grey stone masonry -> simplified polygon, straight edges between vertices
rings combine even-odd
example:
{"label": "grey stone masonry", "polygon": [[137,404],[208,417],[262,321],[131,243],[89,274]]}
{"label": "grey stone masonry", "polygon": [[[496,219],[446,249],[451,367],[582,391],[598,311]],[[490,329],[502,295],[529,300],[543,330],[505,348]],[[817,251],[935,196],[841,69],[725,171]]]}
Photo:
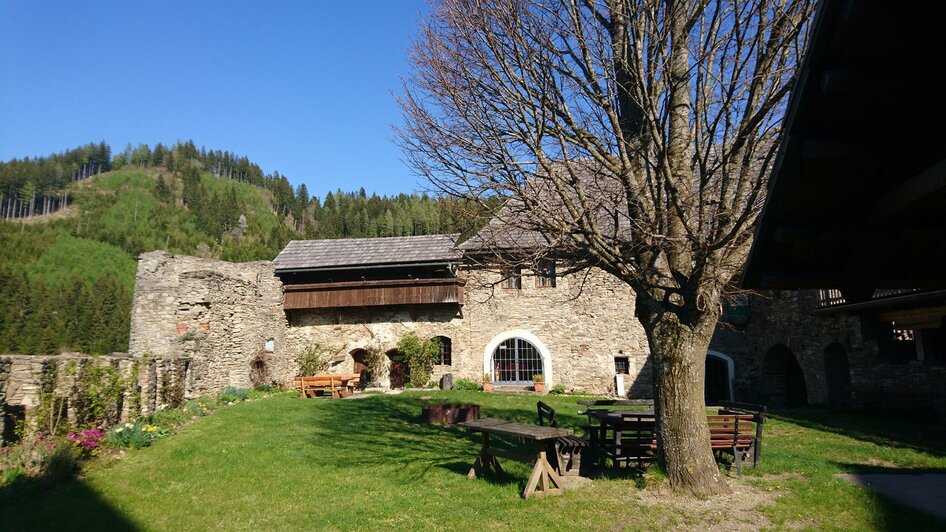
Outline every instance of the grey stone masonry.
{"label": "grey stone masonry", "polygon": [[[184,357],[162,360],[150,358],[134,357],[121,353],[104,356],[91,356],[79,353],[65,353],[53,356],[10,355],[0,359],[0,411],[15,407],[22,412],[27,426],[33,426],[35,411],[40,406],[43,394],[51,394],[58,399],[64,399],[67,406],[67,421],[75,421],[75,412],[71,406],[77,392],[76,377],[82,367],[91,364],[110,366],[116,370],[122,381],[128,383],[116,406],[120,421],[131,420],[154,411],[161,404],[175,404],[182,399],[183,385],[189,373],[190,360]],[[7,427],[7,434],[13,427]]]}
{"label": "grey stone masonry", "polygon": [[6,357],[0,357],[0,448],[4,445],[5,441],[6,427],[6,394],[7,384],[9,377],[11,362],[10,358]]}
{"label": "grey stone masonry", "polygon": [[186,398],[216,392],[227,386],[251,387],[251,366],[255,358],[265,360],[270,380],[284,382],[292,377],[294,369],[284,354],[287,326],[282,307],[282,287],[271,262],[232,263],[186,256],[177,256],[159,251],[142,254],[139,258],[131,320],[130,353],[134,356],[150,355],[162,359],[186,357],[191,360],[185,384]]}

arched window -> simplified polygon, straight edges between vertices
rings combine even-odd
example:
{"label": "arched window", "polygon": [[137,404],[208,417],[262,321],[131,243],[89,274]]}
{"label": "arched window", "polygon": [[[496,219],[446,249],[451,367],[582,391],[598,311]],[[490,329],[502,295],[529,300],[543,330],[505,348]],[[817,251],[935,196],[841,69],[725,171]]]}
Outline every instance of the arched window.
{"label": "arched window", "polygon": [[511,338],[499,343],[493,354],[493,380],[498,384],[524,385],[533,382],[534,375],[540,374],[545,375],[542,358],[538,349],[530,342],[521,338]]}
{"label": "arched window", "polygon": [[433,338],[439,345],[439,351],[437,359],[435,363],[439,365],[452,365],[452,341],[449,337],[443,336],[437,336]]}

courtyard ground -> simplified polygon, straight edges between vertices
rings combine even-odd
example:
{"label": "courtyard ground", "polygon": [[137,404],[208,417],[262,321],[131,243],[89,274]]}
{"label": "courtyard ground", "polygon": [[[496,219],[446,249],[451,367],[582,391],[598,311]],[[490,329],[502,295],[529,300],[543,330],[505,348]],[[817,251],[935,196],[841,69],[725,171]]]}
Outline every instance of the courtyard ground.
{"label": "courtyard ground", "polygon": [[[657,471],[642,480],[624,477],[597,479],[560,497],[524,500],[518,497],[528,473],[527,465],[503,460],[507,475],[468,481],[466,474],[479,446],[478,434],[419,423],[420,406],[430,401],[473,402],[482,405],[482,415],[534,422],[536,397],[465,392],[412,392],[393,396],[377,395],[357,400],[302,400],[288,394],[222,408],[213,416],[197,419],[181,432],[122,459],[94,462],[83,478],[43,490],[0,491],[0,530],[69,528],[86,529],[378,529],[382,528],[439,529],[688,529],[721,530],[770,528],[929,529],[945,527],[946,523],[836,478],[837,473],[946,472],[946,444],[931,437],[922,425],[858,414],[811,410],[776,415],[765,427],[764,464],[757,469],[747,468],[742,479],[729,478],[734,496],[702,500],[672,496]],[[565,426],[579,426],[577,397],[547,397]]]}

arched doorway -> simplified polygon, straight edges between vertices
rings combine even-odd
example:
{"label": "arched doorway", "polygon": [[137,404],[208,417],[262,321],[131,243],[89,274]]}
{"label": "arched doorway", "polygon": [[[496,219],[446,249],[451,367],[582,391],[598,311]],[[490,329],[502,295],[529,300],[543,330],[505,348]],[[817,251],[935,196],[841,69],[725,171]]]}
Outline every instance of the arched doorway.
{"label": "arched doorway", "polygon": [[763,371],[768,405],[774,407],[796,407],[808,405],[807,390],[803,372],[795,356],[789,348],[783,345],[776,345],[769,350],[765,358]]}
{"label": "arched doorway", "polygon": [[492,376],[494,383],[502,385],[524,385],[531,384],[535,375],[540,374],[544,376],[545,372],[542,355],[537,347],[528,340],[518,337],[513,337],[502,341],[496,347],[492,355]]}
{"label": "arched doorway", "polygon": [[395,389],[403,389],[410,379],[410,371],[404,354],[396,350],[386,352],[389,359],[389,372],[390,388]]}
{"label": "arched doorway", "polygon": [[825,372],[829,403],[832,407],[841,408],[849,406],[850,402],[850,370],[845,348],[835,341],[825,348],[824,355]]}
{"label": "arched doorway", "polygon": [[705,364],[705,380],[704,393],[706,405],[717,405],[722,401],[728,401],[732,400],[733,361],[730,357],[714,351],[708,351]]}
{"label": "arched doorway", "polygon": [[356,373],[360,375],[359,386],[363,389],[367,387],[372,382],[373,377],[368,369],[367,360],[367,352],[363,349],[356,349],[351,352],[351,354],[353,361],[353,373]]}

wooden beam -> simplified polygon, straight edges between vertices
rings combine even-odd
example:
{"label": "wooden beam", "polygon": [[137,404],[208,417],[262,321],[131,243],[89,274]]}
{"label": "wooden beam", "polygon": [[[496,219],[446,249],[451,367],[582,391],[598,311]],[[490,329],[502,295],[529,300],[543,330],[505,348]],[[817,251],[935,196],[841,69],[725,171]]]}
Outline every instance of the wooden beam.
{"label": "wooden beam", "polygon": [[890,72],[894,69],[881,69],[870,72],[858,69],[842,69],[828,69],[823,72],[820,79],[820,85],[823,92],[831,94],[857,92],[882,93],[893,92],[902,87],[901,78],[892,74],[884,76],[884,72]]}
{"label": "wooden beam", "polygon": [[809,139],[804,142],[802,149],[802,156],[806,159],[820,159],[841,158],[845,159],[856,158],[866,158],[871,157],[874,152],[875,143],[857,140],[827,140]]}
{"label": "wooden beam", "polygon": [[945,158],[924,171],[898,186],[880,199],[876,204],[870,218],[875,221],[884,219],[901,212],[918,202],[932,195],[946,190],[946,160]]}

